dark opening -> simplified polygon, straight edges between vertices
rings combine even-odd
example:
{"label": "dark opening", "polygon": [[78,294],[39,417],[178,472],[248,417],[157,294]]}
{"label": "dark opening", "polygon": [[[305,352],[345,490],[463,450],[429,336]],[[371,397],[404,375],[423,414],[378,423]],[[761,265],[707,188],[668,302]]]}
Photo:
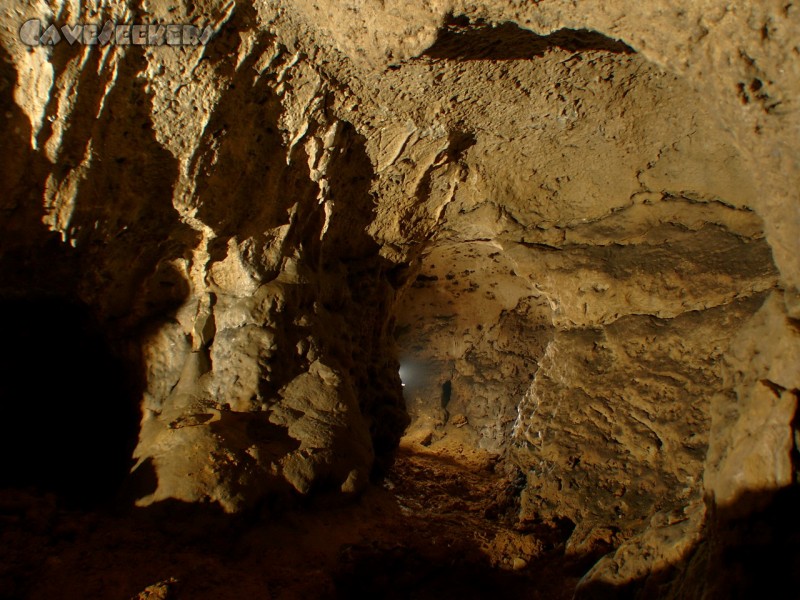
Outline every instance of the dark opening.
{"label": "dark opening", "polygon": [[442,391],[441,402],[442,408],[446,408],[449,403],[451,399],[452,391],[452,384],[451,380],[447,380],[442,386]]}
{"label": "dark opening", "polygon": [[464,16],[450,19],[439,33],[436,41],[424,54],[429,57],[440,59],[471,60],[522,60],[544,55],[549,49],[554,47],[573,52],[592,50],[598,50],[620,54],[632,54],[634,50],[621,41],[610,38],[594,31],[562,29],[545,36],[540,36],[513,23],[504,23],[496,26],[480,21],[471,22]]}
{"label": "dark opening", "polygon": [[139,412],[134,402],[132,386],[120,362],[113,354],[102,332],[85,306],[61,299],[0,299],[3,337],[0,353],[0,404],[4,412],[0,425],[0,484],[4,487],[32,487],[42,492],[55,492],[65,503],[85,506],[98,505],[113,498],[128,471],[139,424]]}

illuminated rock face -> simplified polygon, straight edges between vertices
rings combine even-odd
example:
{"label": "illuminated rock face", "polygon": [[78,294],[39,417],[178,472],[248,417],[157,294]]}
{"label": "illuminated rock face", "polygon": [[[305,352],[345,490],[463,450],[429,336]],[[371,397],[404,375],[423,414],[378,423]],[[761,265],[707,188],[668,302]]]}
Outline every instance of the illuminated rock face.
{"label": "illuminated rock face", "polygon": [[[796,389],[800,388],[798,208],[798,10],[789,3],[710,3],[678,9],[668,2],[608,2],[587,7],[554,0],[535,4],[431,2],[423,9],[396,2],[148,3],[134,12],[80,13],[68,2],[51,15],[43,4],[3,13],[1,84],[5,156],[2,165],[2,297],[61,298],[86,306],[127,371],[141,416],[132,488],[140,506],[167,499],[215,503],[234,513],[275,494],[332,490],[355,495],[403,433],[429,445],[448,439],[497,454],[524,474],[520,520],[570,519],[576,526],[569,548],[579,554],[601,543],[631,541],[593,571],[586,585],[663,567],[677,560],[673,553],[652,551],[653,561],[630,561],[637,549],[668,544],[660,532],[681,522],[678,536],[688,548],[697,540],[707,505],[746,514],[759,492],[787,487],[794,479]],[[213,26],[217,33],[205,46],[176,47],[59,45],[29,49],[16,38],[19,23],[32,18],[61,23],[164,20]]]}

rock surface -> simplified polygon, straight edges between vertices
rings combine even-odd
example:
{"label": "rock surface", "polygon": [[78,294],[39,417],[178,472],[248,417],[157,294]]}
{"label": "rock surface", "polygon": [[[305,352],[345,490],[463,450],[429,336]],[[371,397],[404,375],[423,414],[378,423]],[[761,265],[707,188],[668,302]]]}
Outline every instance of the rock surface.
{"label": "rock surface", "polygon": [[[577,557],[617,550],[595,566],[578,589],[642,580],[697,553],[671,591],[689,590],[726,542],[725,523],[769,506],[773,494],[797,484],[797,402],[800,385],[800,147],[800,8],[787,2],[610,2],[433,0],[414,7],[395,0],[116,3],[112,6],[33,0],[0,9],[0,126],[5,140],[0,168],[0,299],[6,306],[37,301],[77,304],[88,312],[131,389],[104,400],[142,414],[127,492],[140,507],[173,501],[216,505],[229,514],[326,491],[352,498],[388,467],[401,435],[418,444],[489,452],[521,475],[517,521],[526,526],[572,525],[566,553]],[[57,22],[191,22],[215,28],[207,46],[177,47],[56,45],[27,48],[17,37],[21,22],[33,18]],[[17,424],[39,417],[34,402],[5,427],[12,447],[29,443]],[[105,452],[114,442],[88,431],[82,445]],[[23,405],[24,384],[9,387],[5,401]],[[79,402],[74,416],[61,409],[66,429],[81,421]],[[507,556],[511,568],[525,569],[529,557]],[[165,583],[141,592],[156,598]]]}

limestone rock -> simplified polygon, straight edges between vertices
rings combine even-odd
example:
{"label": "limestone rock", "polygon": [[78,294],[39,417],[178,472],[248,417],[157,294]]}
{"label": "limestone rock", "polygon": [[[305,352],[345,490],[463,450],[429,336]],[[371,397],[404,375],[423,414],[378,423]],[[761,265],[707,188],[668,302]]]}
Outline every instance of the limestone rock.
{"label": "limestone rock", "polygon": [[[129,394],[109,392],[108,405],[131,407],[141,415],[131,480],[138,506],[167,502],[212,503],[233,514],[272,499],[328,491],[352,498],[385,463],[404,432],[416,441],[490,452],[521,475],[520,526],[571,523],[570,551],[592,555],[609,540],[624,544],[595,568],[585,582],[644,579],[722,525],[712,519],[703,531],[704,508],[742,518],[797,481],[800,287],[799,61],[800,9],[788,2],[699,2],[438,0],[412,5],[393,0],[152,1],[137,3],[26,2],[0,9],[0,128],[4,141],[0,173],[0,301],[79,303],[103,335],[99,344],[123,366]],[[49,23],[154,21],[204,23],[216,31],[207,46],[69,45],[26,47],[19,38],[20,23],[37,18]],[[47,412],[17,388],[8,388],[19,413],[7,426],[9,432]],[[665,525],[658,518],[686,509],[687,520]],[[66,429],[84,422],[79,399]],[[113,443],[99,433],[80,446]],[[636,561],[645,548],[654,559]]]}

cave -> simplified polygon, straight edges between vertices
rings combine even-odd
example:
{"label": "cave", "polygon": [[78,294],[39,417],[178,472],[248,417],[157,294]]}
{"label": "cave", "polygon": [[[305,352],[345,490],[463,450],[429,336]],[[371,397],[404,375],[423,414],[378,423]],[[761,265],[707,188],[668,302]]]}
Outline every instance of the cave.
{"label": "cave", "polygon": [[[554,1],[402,4],[398,1],[229,3],[155,1],[96,6],[88,2],[32,3],[0,15],[0,123],[5,139],[0,170],[0,306],[6,316],[0,374],[2,477],[0,484],[0,598],[439,598],[456,597],[613,598],[752,597],[798,586],[800,529],[795,512],[800,460],[797,403],[800,386],[800,233],[796,48],[800,15],[791,4],[616,3],[580,8]],[[19,28],[33,19],[64,26],[111,21],[115,35],[88,43],[71,35],[30,45]],[[136,37],[137,23],[210,27],[213,35],[160,44]]]}

